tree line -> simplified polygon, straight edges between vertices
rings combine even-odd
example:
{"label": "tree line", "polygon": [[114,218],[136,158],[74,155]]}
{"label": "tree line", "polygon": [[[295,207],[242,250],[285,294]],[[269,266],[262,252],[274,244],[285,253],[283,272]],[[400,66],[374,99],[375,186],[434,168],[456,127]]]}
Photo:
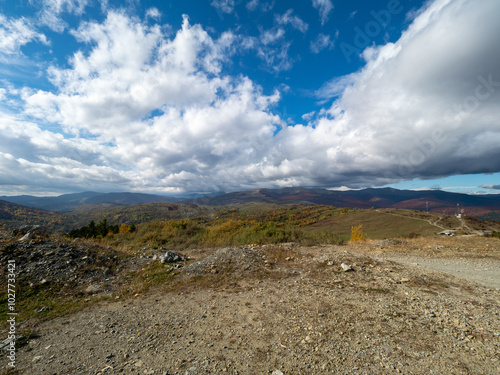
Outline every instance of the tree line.
{"label": "tree line", "polygon": [[128,225],[123,223],[120,227],[117,224],[113,225],[109,225],[106,218],[102,220],[97,225],[94,220],[91,220],[88,225],[75,229],[71,230],[68,234],[69,237],[74,238],[95,238],[100,237],[104,238],[108,235],[120,233],[125,234],[136,230],[135,224]]}

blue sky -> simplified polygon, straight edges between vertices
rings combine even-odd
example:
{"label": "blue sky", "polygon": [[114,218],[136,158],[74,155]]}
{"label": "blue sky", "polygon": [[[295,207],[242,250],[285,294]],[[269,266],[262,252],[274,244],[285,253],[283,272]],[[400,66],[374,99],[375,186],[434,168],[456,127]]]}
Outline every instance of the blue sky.
{"label": "blue sky", "polygon": [[500,169],[500,3],[496,0],[373,1],[315,0],[290,1],[238,0],[176,1],[0,0],[0,195],[48,195],[82,191],[133,191],[177,195],[291,186],[335,188],[392,187],[410,189],[438,188],[471,193],[496,193],[500,188]]}

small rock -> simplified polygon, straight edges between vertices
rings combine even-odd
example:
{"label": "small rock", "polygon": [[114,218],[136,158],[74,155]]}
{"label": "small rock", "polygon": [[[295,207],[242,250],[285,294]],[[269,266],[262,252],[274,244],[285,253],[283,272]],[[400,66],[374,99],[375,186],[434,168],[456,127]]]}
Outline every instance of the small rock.
{"label": "small rock", "polygon": [[166,253],[159,256],[159,259],[161,263],[172,263],[182,261],[186,259],[182,256],[176,253],[169,251],[166,252]]}
{"label": "small rock", "polygon": [[345,263],[343,263],[341,264],[341,268],[342,268],[344,272],[354,271],[352,267],[349,265]]}
{"label": "small rock", "polygon": [[32,233],[30,232],[29,232],[25,235],[20,239],[19,238],[19,242],[23,242],[30,241],[33,237]]}
{"label": "small rock", "polygon": [[40,313],[45,312],[49,310],[49,307],[45,306],[43,307],[42,307],[36,310],[35,313]]}
{"label": "small rock", "polygon": [[278,370],[274,370],[271,375],[284,375],[284,373],[282,371]]}
{"label": "small rock", "polygon": [[0,344],[0,349],[3,349],[8,350],[10,345],[11,345],[11,340],[7,338],[8,339],[3,340]]}
{"label": "small rock", "polygon": [[101,290],[101,286],[97,284],[92,284],[94,285],[89,285],[85,290],[85,292],[91,294],[91,293],[95,293]]}

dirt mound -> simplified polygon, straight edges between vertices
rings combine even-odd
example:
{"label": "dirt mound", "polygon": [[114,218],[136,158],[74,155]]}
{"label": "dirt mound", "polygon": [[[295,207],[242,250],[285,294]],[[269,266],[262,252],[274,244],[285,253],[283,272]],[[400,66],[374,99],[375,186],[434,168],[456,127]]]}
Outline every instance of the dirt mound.
{"label": "dirt mound", "polygon": [[222,272],[227,273],[239,272],[239,273],[256,271],[265,267],[266,262],[263,250],[260,248],[248,246],[249,247],[230,247],[221,249],[210,255],[198,261],[191,264],[185,269],[188,276],[199,275]]}

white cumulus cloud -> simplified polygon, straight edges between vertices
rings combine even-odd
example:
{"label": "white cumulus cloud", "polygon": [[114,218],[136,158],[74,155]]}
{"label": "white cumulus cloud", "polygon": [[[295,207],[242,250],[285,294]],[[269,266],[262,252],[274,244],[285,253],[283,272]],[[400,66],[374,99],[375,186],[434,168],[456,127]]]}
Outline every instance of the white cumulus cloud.
{"label": "white cumulus cloud", "polygon": [[[388,182],[414,178],[430,178],[447,175],[498,172],[500,168],[500,95],[500,51],[496,37],[500,32],[500,25],[495,21],[500,15],[500,4],[493,0],[487,0],[480,3],[469,0],[450,1],[439,0],[429,4],[397,42],[364,50],[366,66],[356,74],[333,79],[316,92],[319,98],[339,97],[325,115],[313,124],[287,129],[278,137],[282,140],[280,154],[282,159],[313,162],[309,170],[316,180],[353,186]],[[305,140],[300,148],[299,139]]]}
{"label": "white cumulus cloud", "polygon": [[332,40],[331,39],[330,35],[326,35],[321,33],[316,37],[316,39],[310,43],[310,48],[311,52],[316,53],[316,54],[320,52],[325,49],[330,49],[334,47],[334,41]]}
{"label": "white cumulus cloud", "polygon": [[32,3],[36,4],[40,7],[39,18],[41,23],[49,27],[53,30],[58,32],[62,32],[66,29],[68,25],[61,17],[61,13],[66,13],[79,15],[83,14],[85,8],[88,4],[90,0],[31,0]]}
{"label": "white cumulus cloud", "polygon": [[[186,16],[181,28],[173,38],[168,38],[157,25],[150,27],[120,12],[110,12],[104,23],[84,23],[73,33],[78,41],[94,46],[86,53],[78,51],[71,57],[69,70],[53,66],[50,70],[51,81],[58,89],[57,93],[45,91],[25,91],[23,97],[26,104],[25,113],[42,121],[59,124],[65,132],[72,134],[79,139],[90,139],[99,146],[97,159],[75,155],[69,158],[103,174],[102,184],[120,181],[132,189],[163,191],[162,189],[207,190],[253,183],[252,178],[244,173],[242,167],[252,161],[259,161],[272,145],[273,133],[282,121],[269,111],[279,99],[279,94],[263,95],[261,88],[245,77],[228,77],[220,74],[221,65],[227,57],[232,43],[232,35],[227,33],[214,41],[200,25],[191,25]],[[47,161],[63,164],[65,153],[57,151],[47,153],[46,159],[32,161],[40,164],[40,171],[46,171],[43,166]]]}
{"label": "white cumulus cloud", "polygon": [[225,13],[229,14],[233,12],[234,12],[235,2],[235,0],[213,0],[211,3],[212,6],[216,8]]}
{"label": "white cumulus cloud", "polygon": [[0,14],[0,55],[12,55],[21,53],[21,47],[31,42],[40,42],[48,45],[48,43],[46,36],[38,32],[32,22],[32,21],[22,17],[18,18],[10,18]]}
{"label": "white cumulus cloud", "polygon": [[293,15],[293,10],[289,9],[285,14],[281,15],[276,15],[276,20],[278,24],[283,25],[290,25],[297,30],[298,30],[303,33],[305,33],[306,32],[308,28],[308,24],[305,22],[299,17],[295,15]]}
{"label": "white cumulus cloud", "polygon": [[334,7],[332,1],[330,0],[312,0],[313,7],[317,9],[319,12],[321,20],[322,26],[326,23],[328,19],[330,14]]}

